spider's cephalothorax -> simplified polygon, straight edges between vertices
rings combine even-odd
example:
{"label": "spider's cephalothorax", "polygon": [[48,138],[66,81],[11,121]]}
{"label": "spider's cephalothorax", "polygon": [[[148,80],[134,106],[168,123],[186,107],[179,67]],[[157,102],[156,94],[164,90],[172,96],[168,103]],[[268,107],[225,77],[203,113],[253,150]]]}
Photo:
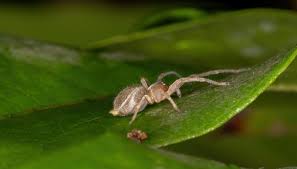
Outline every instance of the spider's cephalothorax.
{"label": "spider's cephalothorax", "polygon": [[[131,123],[136,119],[137,113],[141,111],[149,104],[159,103],[164,100],[168,100],[172,105],[175,110],[179,112],[180,110],[171,97],[172,94],[175,93],[180,97],[181,97],[180,87],[185,83],[194,82],[204,82],[209,83],[215,85],[219,85],[223,86],[229,84],[226,82],[219,82],[208,79],[203,77],[211,75],[222,73],[237,73],[247,70],[245,69],[240,69],[236,70],[232,69],[227,69],[223,70],[215,70],[199,74],[194,74],[187,77],[182,77],[177,73],[172,71],[160,74],[156,82],[149,86],[145,78],[141,78],[141,85],[131,86],[124,89],[118,94],[114,100],[113,105],[113,109],[109,112],[115,116],[126,116],[132,114],[134,114],[130,122]],[[175,81],[169,86],[162,82],[162,79],[168,75],[175,75],[180,78]]]}

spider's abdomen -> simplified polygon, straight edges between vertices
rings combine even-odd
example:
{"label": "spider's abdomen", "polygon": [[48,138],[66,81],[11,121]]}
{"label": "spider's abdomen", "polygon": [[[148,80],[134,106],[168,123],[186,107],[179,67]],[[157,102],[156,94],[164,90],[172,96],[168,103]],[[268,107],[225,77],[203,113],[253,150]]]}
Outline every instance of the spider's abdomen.
{"label": "spider's abdomen", "polygon": [[[131,114],[133,114],[136,108],[136,107],[140,102],[142,98],[146,93],[147,92],[145,88],[142,86],[132,86],[124,89],[118,94],[114,100],[113,105],[113,109],[111,113],[114,115],[125,116]],[[145,107],[148,104],[146,100],[145,100],[142,104],[139,110],[140,111],[142,111]]]}

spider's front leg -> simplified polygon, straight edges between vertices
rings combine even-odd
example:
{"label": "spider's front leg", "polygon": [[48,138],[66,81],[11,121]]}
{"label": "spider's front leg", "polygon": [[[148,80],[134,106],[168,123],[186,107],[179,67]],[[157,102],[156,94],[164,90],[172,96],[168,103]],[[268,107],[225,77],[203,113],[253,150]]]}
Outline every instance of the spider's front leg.
{"label": "spider's front leg", "polygon": [[176,104],[173,99],[169,96],[165,99],[169,100],[169,101],[173,107],[177,112],[181,112],[181,111]]}
{"label": "spider's front leg", "polygon": [[147,79],[146,79],[143,77],[142,76],[140,81],[143,87],[144,87],[147,91],[149,87]]}
{"label": "spider's front leg", "polygon": [[195,76],[196,75],[192,75],[187,77],[181,78],[177,80],[169,86],[168,91],[167,89],[167,94],[170,96],[171,95],[182,86],[186,83],[193,82],[205,82],[211,84],[221,86],[225,86],[230,84],[227,82],[219,82],[205,78],[201,77],[197,75]]}
{"label": "spider's front leg", "polygon": [[162,81],[163,79],[164,78],[169,75],[174,75],[179,78],[183,77],[182,76],[176,72],[174,71],[167,71],[169,72],[164,72],[159,75],[157,79],[157,81]]}
{"label": "spider's front leg", "polygon": [[[170,75],[174,75],[179,78],[183,77],[182,76],[176,72],[174,71],[167,71],[169,72],[164,72],[159,75],[157,79],[157,82],[161,82],[166,76]],[[177,96],[180,97],[181,97],[181,92],[178,88],[176,91]]]}

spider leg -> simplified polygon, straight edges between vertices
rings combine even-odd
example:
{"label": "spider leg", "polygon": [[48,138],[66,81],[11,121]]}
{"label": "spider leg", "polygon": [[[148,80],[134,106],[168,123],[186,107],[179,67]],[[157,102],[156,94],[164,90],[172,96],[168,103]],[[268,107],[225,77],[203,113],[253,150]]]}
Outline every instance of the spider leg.
{"label": "spider leg", "polygon": [[169,96],[168,95],[167,100],[169,100],[173,107],[177,112],[181,112],[181,111],[176,104],[173,99]]}
{"label": "spider leg", "polygon": [[143,77],[141,77],[141,81],[140,79],[142,86],[146,89],[148,89],[149,85],[148,84],[147,79],[146,79]]}
{"label": "spider leg", "polygon": [[130,124],[134,123],[132,122],[135,121],[136,118],[138,113],[146,100],[148,102],[151,104],[153,103],[151,99],[148,95],[144,95],[141,100],[136,106],[136,108],[132,117],[129,123]]}
{"label": "spider leg", "polygon": [[[158,77],[157,82],[163,81],[162,80],[162,79],[169,75],[174,75],[178,77],[179,78],[183,77],[182,76],[176,72],[174,71],[169,71],[167,72],[161,73]],[[180,97],[181,97],[181,92],[178,88],[176,91],[177,96]]]}
{"label": "spider leg", "polygon": [[205,82],[211,84],[221,86],[225,86],[230,84],[227,82],[219,82],[205,78],[197,76],[191,75],[191,76],[178,79],[173,83],[170,85],[168,91],[167,89],[167,94],[170,96],[171,95],[182,86],[186,83],[193,82]]}
{"label": "spider leg", "polygon": [[170,71],[162,73],[158,76],[157,82],[158,81],[160,81],[164,78],[169,75],[174,75],[178,77],[179,78],[183,77],[182,76],[176,72],[174,71]]}
{"label": "spider leg", "polygon": [[219,74],[224,73],[240,73],[248,70],[250,69],[217,69],[219,70],[214,70],[198,74],[191,75],[190,77],[193,76],[205,77],[207,76]]}

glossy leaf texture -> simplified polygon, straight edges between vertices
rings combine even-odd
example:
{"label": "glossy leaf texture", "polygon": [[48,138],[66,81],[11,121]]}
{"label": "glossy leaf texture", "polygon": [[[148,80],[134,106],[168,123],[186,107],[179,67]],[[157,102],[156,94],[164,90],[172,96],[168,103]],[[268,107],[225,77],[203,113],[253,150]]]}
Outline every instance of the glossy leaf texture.
{"label": "glossy leaf texture", "polygon": [[[35,121],[37,117],[48,119],[53,119],[45,122],[54,125],[52,129],[46,131],[49,126],[45,125],[46,129],[37,128],[36,136],[40,137],[39,132],[46,132],[59,131],[59,126],[56,126],[57,121],[70,118],[69,124],[61,121],[62,128],[69,127],[81,123],[86,127],[89,120],[100,121],[100,125],[90,129],[99,131],[110,130],[118,131],[122,134],[127,132],[130,127],[136,127],[141,128],[152,136],[146,143],[156,146],[161,146],[177,142],[204,134],[217,127],[225,122],[251,102],[272,83],[281,72],[292,62],[296,55],[296,49],[288,53],[273,57],[264,63],[254,67],[248,71],[238,75],[233,75],[221,80],[230,82],[231,86],[219,87],[209,86],[194,90],[180,99],[176,99],[177,103],[184,112],[179,114],[175,112],[168,103],[152,106],[142,113],[134,124],[129,127],[128,124],[130,117],[118,118],[112,116],[107,112],[110,110],[113,96],[110,94],[120,90],[120,86],[124,87],[131,80],[138,79],[137,73],[151,74],[151,69],[145,70],[146,66],[129,66],[119,62],[105,61],[88,53],[83,59],[80,54],[75,55],[79,61],[76,66],[76,60],[72,58],[75,51],[69,50],[55,46],[54,50],[47,50],[51,47],[44,44],[37,45],[32,41],[28,44],[23,41],[13,42],[14,46],[10,46],[6,38],[6,49],[2,56],[3,62],[2,70],[7,70],[2,72],[3,78],[2,87],[6,93],[2,93],[2,97],[7,101],[2,107],[2,119],[7,115],[12,115],[18,112],[31,108],[31,113],[20,117],[3,120],[8,124],[2,126],[3,135],[10,131],[23,131],[25,126],[33,127],[39,126],[40,120]],[[13,123],[19,123],[18,118],[29,118],[22,121],[21,125],[16,125]],[[101,96],[94,100],[90,99],[84,100],[81,98],[91,98],[97,95]],[[46,105],[46,109],[39,111],[33,110]],[[58,54],[64,50],[71,53]],[[20,90],[11,90],[13,84],[15,89]],[[46,51],[44,56],[40,51]],[[53,135],[46,137],[47,141]],[[25,100],[20,103],[16,100]],[[76,99],[77,103],[71,105]],[[53,54],[47,51],[57,52]],[[25,53],[26,50],[32,53]],[[101,79],[97,76],[106,78]],[[60,57],[58,60],[54,57]],[[158,71],[157,67],[154,71]],[[81,135],[78,131],[77,135]],[[3,138],[8,138],[4,135]]]}
{"label": "glossy leaf texture", "polygon": [[297,48],[286,54],[276,56],[271,58],[262,64],[255,66],[245,73],[230,76],[221,80],[231,82],[230,86],[216,87],[210,86],[199,89],[188,95],[176,100],[183,113],[176,113],[169,104],[157,106],[142,113],[142,117],[137,120],[132,127],[141,128],[149,133],[153,134],[154,138],[148,141],[151,144],[158,146],[162,146],[182,141],[183,140],[196,137],[206,133],[218,127],[244,108],[266,89],[277,77],[280,73],[284,71],[289,64],[293,61],[297,54]]}
{"label": "glossy leaf texture", "polygon": [[86,98],[94,98],[113,94],[126,85],[138,82],[141,75],[151,75],[157,72],[157,69],[151,72],[139,65],[135,66],[113,61],[108,61],[100,57],[100,54],[87,53],[71,48],[25,39],[14,38],[6,36],[0,36],[0,59],[1,90],[0,117],[15,114],[27,112],[31,112],[37,109],[44,109],[50,107],[54,107],[63,104],[70,104],[74,102],[78,102]]}
{"label": "glossy leaf texture", "polygon": [[138,145],[136,145],[118,136],[106,133],[101,136],[91,140],[89,140],[80,144],[77,144],[55,152],[41,158],[36,161],[31,159],[27,164],[16,168],[25,169],[43,168],[48,169],[56,168],[54,169],[75,168],[125,168],[123,169],[142,168],[146,169],[155,168],[163,168],[184,169],[182,168],[195,169],[232,169],[240,168],[233,165],[228,166],[218,162],[202,159],[195,158],[188,156],[158,150],[154,150]]}
{"label": "glossy leaf texture", "polygon": [[[104,51],[106,57],[114,60],[114,54],[117,54],[116,59],[126,61],[137,61],[146,59],[161,60],[168,63],[176,63],[190,65],[196,68],[198,67],[212,69],[229,67],[250,66],[263,61],[272,56],[296,46],[297,42],[297,33],[295,30],[297,26],[297,13],[283,10],[261,9],[250,9],[233,12],[226,12],[214,15],[210,15],[196,21],[190,21],[186,23],[172,25],[167,27],[163,27],[142,32],[139,32],[128,35],[117,36],[112,38],[92,43],[86,48],[90,49]],[[297,82],[295,76],[297,73],[297,62],[294,62],[292,65],[277,82],[273,84],[271,90],[292,91],[297,91]]]}
{"label": "glossy leaf texture", "polygon": [[22,116],[4,119],[0,120],[0,158],[1,156],[0,168],[7,169],[40,168],[87,168],[150,168],[154,167],[177,168],[211,168],[226,169],[231,167],[216,162],[165,152],[158,152],[139,145],[137,146],[126,139],[126,133],[116,134],[109,131],[117,120],[110,117],[106,112],[109,100],[105,101],[101,100],[89,100],[76,105],[71,105],[34,112]]}
{"label": "glossy leaf texture", "polygon": [[[140,146],[135,146],[126,140],[126,130],[118,135],[111,133],[113,126],[119,120],[109,115],[108,111],[111,107],[112,99],[110,95],[135,79],[138,83],[138,73],[150,75],[154,72],[149,72],[141,65],[135,66],[113,61],[106,61],[96,54],[84,52],[74,49],[27,39],[22,39],[3,36],[0,38],[1,74],[1,91],[0,148],[0,168],[6,169],[17,168],[47,167],[54,168],[65,167],[78,168],[82,167],[101,168],[105,167],[110,168],[146,168],[142,165],[149,167],[184,168],[232,168],[221,163],[174,154],[154,151]],[[114,159],[120,160],[126,158],[120,163],[115,163]],[[121,128],[128,127],[127,122]],[[78,159],[80,163],[72,163]]]}

